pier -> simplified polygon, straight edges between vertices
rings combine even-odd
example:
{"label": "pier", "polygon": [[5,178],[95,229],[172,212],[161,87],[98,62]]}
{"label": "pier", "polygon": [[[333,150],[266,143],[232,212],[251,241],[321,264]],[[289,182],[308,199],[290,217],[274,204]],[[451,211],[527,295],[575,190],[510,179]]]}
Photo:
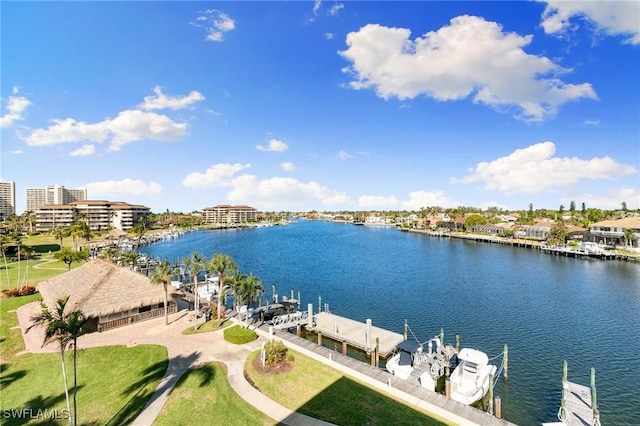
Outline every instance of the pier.
{"label": "pier", "polygon": [[563,376],[562,385],[563,387],[561,405],[557,415],[559,422],[547,423],[543,423],[543,426],[551,426],[555,425],[570,426],[600,426],[600,417],[597,402],[597,393],[595,383],[595,370],[591,368],[591,383],[590,387],[568,381],[568,371],[567,362],[565,361],[563,367]]}

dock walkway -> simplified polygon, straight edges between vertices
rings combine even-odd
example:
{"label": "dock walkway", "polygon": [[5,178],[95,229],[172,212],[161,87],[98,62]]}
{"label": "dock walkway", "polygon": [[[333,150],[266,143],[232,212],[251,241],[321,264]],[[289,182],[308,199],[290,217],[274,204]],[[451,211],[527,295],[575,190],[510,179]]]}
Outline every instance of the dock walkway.
{"label": "dock walkway", "polygon": [[[449,399],[440,394],[429,391],[421,387],[416,383],[401,379],[379,368],[372,367],[368,364],[347,356],[285,331],[280,331],[275,335],[294,349],[310,357],[325,363],[329,362],[334,368],[370,385],[381,392],[402,400],[410,406],[421,409],[460,425],[509,426],[513,424],[505,420],[497,418],[485,412]],[[257,328],[263,333],[268,333],[269,326],[265,324]]]}
{"label": "dock walkway", "polygon": [[591,426],[593,423],[593,412],[591,404],[592,399],[591,390],[589,387],[571,382],[568,381],[564,383],[565,389],[565,418],[562,419],[567,426]]}

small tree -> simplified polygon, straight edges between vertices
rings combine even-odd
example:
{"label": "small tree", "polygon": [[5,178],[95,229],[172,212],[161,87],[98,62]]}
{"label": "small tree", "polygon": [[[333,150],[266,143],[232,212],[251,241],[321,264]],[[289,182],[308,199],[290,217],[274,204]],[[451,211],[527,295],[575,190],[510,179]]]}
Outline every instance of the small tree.
{"label": "small tree", "polygon": [[566,226],[563,222],[558,222],[553,225],[549,231],[549,236],[547,240],[548,244],[553,245],[560,245],[565,244],[568,234],[568,230]]}
{"label": "small tree", "polygon": [[61,250],[55,253],[54,252],[54,257],[68,265],[68,270],[72,269],[71,268],[71,263],[76,262],[86,261],[90,257],[90,253],[87,247],[82,248],[80,251],[74,251],[66,247]]}
{"label": "small tree", "polygon": [[273,339],[268,341],[265,345],[265,364],[269,364],[283,362],[286,358],[288,349],[281,340]]}

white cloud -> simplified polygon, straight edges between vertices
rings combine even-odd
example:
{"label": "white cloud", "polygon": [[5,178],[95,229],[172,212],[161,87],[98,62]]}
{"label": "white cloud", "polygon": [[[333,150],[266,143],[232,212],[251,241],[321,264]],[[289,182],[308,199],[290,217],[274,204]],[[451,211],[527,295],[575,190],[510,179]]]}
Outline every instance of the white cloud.
{"label": "white cloud", "polygon": [[332,40],[334,38],[334,34],[332,33],[325,33],[325,39],[330,40]]}
{"label": "white cloud", "polygon": [[496,190],[507,194],[530,193],[538,193],[562,187],[569,187],[577,184],[580,179],[598,180],[634,174],[638,172],[633,166],[619,163],[610,157],[595,158],[588,160],[576,158],[566,158],[554,157],[555,151],[555,145],[552,141],[535,144],[523,149],[517,149],[513,153],[490,162],[484,162],[478,163],[475,169],[471,169],[469,175],[461,179],[455,178],[450,179],[450,183],[470,183],[483,182],[485,190]]}
{"label": "white cloud", "polygon": [[175,122],[167,116],[151,112],[145,112],[137,110],[126,110],[119,113],[115,119],[109,121],[108,127],[113,136],[108,150],[115,151],[120,150],[122,146],[135,141],[146,139],[162,141],[171,141],[180,139],[186,135],[187,124]]}
{"label": "white cloud", "polygon": [[111,138],[109,150],[116,151],[126,144],[136,141],[146,139],[163,141],[178,140],[186,135],[187,123],[174,122],[169,116],[136,110],[126,110],[119,113],[116,118],[92,124],[76,120],[72,118],[52,120],[53,124],[47,128],[33,130],[30,134],[22,138],[29,146],[43,146],[84,141],[99,143]]}
{"label": "white cloud", "polygon": [[297,205],[302,206],[309,201],[319,201],[325,205],[343,205],[350,202],[347,194],[343,192],[332,190],[315,182],[302,182],[296,179],[288,177],[274,177],[262,180],[254,175],[248,174],[236,175],[241,171],[250,167],[250,164],[236,164],[222,163],[210,166],[205,173],[194,172],[189,174],[183,181],[183,186],[190,187],[229,187],[227,198],[230,202],[239,203],[257,204],[265,206],[290,206]]}
{"label": "white cloud", "polygon": [[575,19],[572,25],[572,18],[580,17],[595,25],[598,30],[609,35],[621,35],[626,37],[625,43],[640,45],[640,1],[562,1],[546,1],[547,5],[542,15],[541,25],[547,34],[563,35],[575,28]]}
{"label": "white cloud", "polygon": [[93,155],[95,152],[95,145],[83,145],[82,147],[70,152],[69,156],[84,156]]}
{"label": "white cloud", "polygon": [[337,158],[341,160],[346,160],[352,158],[352,155],[348,154],[346,151],[342,150],[340,150],[337,155]]}
{"label": "white cloud", "polygon": [[584,124],[589,125],[598,125],[600,124],[600,120],[586,120],[585,119]]}
{"label": "white cloud", "polygon": [[235,29],[235,21],[230,16],[223,12],[217,10],[209,9],[200,13],[204,13],[196,18],[196,22],[192,22],[191,25],[198,27],[204,27],[207,34],[204,41],[214,41],[219,42],[224,40],[224,34]]}
{"label": "white cloud", "polygon": [[196,102],[205,100],[205,97],[199,92],[194,90],[187,95],[171,97],[164,94],[160,86],[156,86],[153,90],[156,96],[148,96],[144,98],[144,102],[137,107],[146,110],[169,109],[176,110],[186,108]]}
{"label": "white cloud", "polygon": [[302,182],[294,178],[280,177],[273,177],[268,179],[260,180],[255,176],[246,174],[233,179],[233,188],[228,195],[228,199],[232,202],[241,202],[273,206],[278,205],[302,205],[306,202],[316,200],[325,205],[343,205],[349,203],[349,198],[346,193],[332,190],[315,182]]}
{"label": "white cloud", "polygon": [[296,168],[294,164],[295,163],[288,162],[284,162],[280,164],[280,168],[285,171],[294,171]]}
{"label": "white cloud", "polygon": [[393,195],[388,196],[370,195],[364,195],[358,198],[358,204],[360,208],[369,209],[388,210],[393,209],[414,210],[418,210],[423,207],[432,206],[439,206],[445,208],[454,207],[461,204],[448,197],[441,191],[421,191],[410,192],[407,200],[401,200]]}
{"label": "white cloud", "polygon": [[339,12],[340,10],[344,8],[344,4],[338,3],[336,3],[330,8],[328,13],[332,16],[336,16]]}
{"label": "white cloud", "polygon": [[115,195],[115,196],[124,195],[158,195],[162,193],[162,187],[158,184],[154,182],[145,182],[141,180],[137,180],[126,178],[125,179],[118,181],[113,180],[91,183],[81,186],[81,189],[86,189],[93,199],[97,199],[104,198],[108,199]]}
{"label": "white cloud", "polygon": [[604,209],[620,209],[622,202],[626,202],[627,208],[633,210],[640,209],[640,191],[638,188],[629,187],[625,188],[615,189],[603,194],[598,195],[590,194],[583,194],[572,198],[584,201],[587,207],[592,207]]}
{"label": "white cloud", "polygon": [[313,12],[314,16],[317,16],[321,6],[322,0],[314,0]]}
{"label": "white cloud", "polygon": [[558,107],[567,102],[584,98],[597,99],[596,94],[590,83],[574,84],[565,83],[556,76],[570,71],[554,63],[547,57],[528,54],[522,49],[531,43],[532,37],[503,32],[500,25],[474,16],[459,16],[452,19],[448,25],[410,41],[410,29],[391,28],[375,24],[369,24],[347,35],[346,42],[348,48],[338,53],[352,63],[342,70],[355,78],[349,86],[357,90],[373,88],[379,97],[386,99],[393,97],[403,100],[425,95],[439,101],[453,101],[471,97],[473,102],[485,104],[499,111],[512,113],[516,118],[526,121],[541,121],[557,112]]}
{"label": "white cloud", "polygon": [[[13,125],[17,121],[25,120],[24,113],[29,106],[32,105],[31,101],[25,97],[21,96],[9,96],[6,102],[6,113],[0,117],[0,128],[7,128]],[[18,89],[15,87],[11,90],[14,95],[18,93]]]}
{"label": "white cloud", "polygon": [[18,149],[17,150],[13,150],[9,152],[12,154],[19,155],[19,154],[23,154],[24,152],[22,150]]}
{"label": "white cloud", "polygon": [[222,186],[232,186],[231,177],[238,172],[244,169],[251,168],[250,164],[244,164],[236,163],[234,164],[222,163],[210,166],[204,173],[196,172],[192,172],[186,176],[182,183],[186,187],[199,187]]}
{"label": "white cloud", "polygon": [[260,151],[266,152],[269,151],[282,152],[287,150],[288,149],[288,145],[284,142],[276,139],[271,139],[266,147],[261,145],[257,145],[256,148]]}

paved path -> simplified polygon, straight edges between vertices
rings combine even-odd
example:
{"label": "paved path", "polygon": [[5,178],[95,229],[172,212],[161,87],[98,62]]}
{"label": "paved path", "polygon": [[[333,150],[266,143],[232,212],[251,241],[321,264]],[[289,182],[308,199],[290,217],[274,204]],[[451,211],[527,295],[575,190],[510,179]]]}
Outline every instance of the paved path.
{"label": "paved path", "polygon": [[[331,424],[292,411],[272,400],[251,386],[244,376],[244,364],[250,353],[259,348],[266,339],[261,335],[258,340],[245,345],[235,345],[225,342],[221,331],[183,336],[182,331],[191,324],[185,310],[169,316],[169,325],[164,325],[164,317],[138,323],[99,333],[92,333],[81,337],[77,345],[82,348],[116,345],[133,346],[139,344],[153,344],[165,346],[168,353],[169,363],[166,373],[145,407],[132,424],[138,426],[150,426],[159,413],[178,380],[187,370],[212,361],[226,363],[229,382],[234,390],[246,401],[279,423],[294,426],[318,426]],[[41,346],[45,334],[42,328],[34,328],[26,333],[32,315],[39,312],[40,305],[37,301],[18,308],[17,314],[27,352],[38,353],[57,352],[55,345]]]}

